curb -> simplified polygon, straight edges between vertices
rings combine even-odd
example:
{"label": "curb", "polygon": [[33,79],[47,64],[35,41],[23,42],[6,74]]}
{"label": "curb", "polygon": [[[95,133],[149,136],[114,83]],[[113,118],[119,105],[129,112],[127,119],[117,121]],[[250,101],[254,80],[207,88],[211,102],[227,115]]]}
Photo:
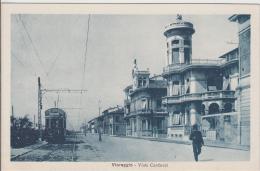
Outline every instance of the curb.
{"label": "curb", "polygon": [[[116,136],[119,137],[124,138],[141,139],[145,140],[154,141],[170,143],[182,144],[186,145],[190,145],[193,144],[189,141],[182,141],[166,139],[154,138],[137,137],[123,136]],[[226,145],[222,144],[224,145],[218,144],[212,144],[207,142],[206,141],[204,146],[213,147],[222,148],[233,149],[237,150],[250,151],[250,147],[245,146],[233,145],[228,145],[228,144]]]}
{"label": "curb", "polygon": [[11,160],[13,160],[21,156],[31,152],[47,144],[48,143],[44,143],[40,145],[27,151],[12,157],[11,156]]}

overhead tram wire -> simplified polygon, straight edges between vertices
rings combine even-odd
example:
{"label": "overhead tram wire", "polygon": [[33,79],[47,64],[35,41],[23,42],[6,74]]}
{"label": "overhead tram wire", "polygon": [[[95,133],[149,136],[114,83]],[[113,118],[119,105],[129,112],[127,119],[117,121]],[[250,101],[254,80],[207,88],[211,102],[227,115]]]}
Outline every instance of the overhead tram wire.
{"label": "overhead tram wire", "polygon": [[47,74],[44,68],[44,66],[39,54],[39,53],[34,43],[28,30],[22,18],[21,14],[19,14],[19,19],[22,24],[22,25],[29,40],[31,44],[36,57],[37,57],[38,60],[42,68],[45,75],[47,76]]}
{"label": "overhead tram wire", "polygon": [[86,61],[87,57],[88,47],[89,34],[90,20],[90,13],[88,19],[88,20],[87,35],[85,43],[85,47],[84,58],[84,64],[83,68],[82,83],[82,90],[84,87],[85,76],[86,66]]}
{"label": "overhead tram wire", "polygon": [[[87,59],[88,45],[89,36],[90,20],[91,16],[89,13],[88,18],[87,33],[85,44],[84,58],[83,71],[82,78],[81,89],[85,88],[84,87],[85,80],[86,64]],[[79,108],[83,107],[82,106],[82,94],[81,92],[80,101],[80,106]],[[79,109],[79,113],[78,115],[79,117],[81,113],[81,109]],[[79,121],[79,118],[78,119]]]}
{"label": "overhead tram wire", "polygon": [[57,60],[59,57],[63,48],[62,46],[59,51],[51,65],[49,69],[46,73],[47,73],[47,78],[53,69],[57,61]]}
{"label": "overhead tram wire", "polygon": [[[35,55],[39,62],[44,74],[45,74],[44,76],[48,77],[48,75],[44,68],[44,66],[40,56],[39,52],[36,47],[34,43],[33,42],[32,38],[23,20],[21,14],[17,14],[19,15],[18,19],[19,19],[25,32],[27,37],[28,37],[30,43],[31,43],[33,51]],[[47,83],[48,81],[48,80],[47,78],[46,81]]]}
{"label": "overhead tram wire", "polygon": [[20,65],[26,69],[27,72],[28,70],[28,73],[34,77],[38,77],[37,76],[35,71],[31,71],[28,66],[27,66],[14,54],[11,50],[11,55],[15,58],[13,59],[17,59],[16,60]]}
{"label": "overhead tram wire", "polygon": [[[45,82],[49,83],[47,82],[49,82],[47,78],[48,78],[48,74],[50,73],[50,70],[47,72],[45,71],[43,63],[41,59],[40,54],[36,47],[28,30],[25,23],[24,22],[21,15],[20,13],[18,18],[15,18],[20,21],[28,39],[32,47],[34,53],[40,64],[43,71],[45,75],[44,75],[46,79]],[[52,69],[54,67],[54,63],[55,64],[58,57],[59,55],[60,57],[60,52],[59,52],[54,61],[50,69]]]}
{"label": "overhead tram wire", "polygon": [[[19,59],[19,56],[18,58],[12,50],[11,53],[16,59],[20,61],[19,63],[23,65],[23,66],[29,70],[28,68],[30,67],[33,71],[31,71],[35,73],[34,74],[33,76],[37,77],[36,71],[33,64],[30,63],[29,66],[24,64],[22,61],[22,60]],[[23,34],[21,30],[22,29],[18,29],[18,31],[21,37],[23,45],[27,47],[28,47],[27,43],[26,42]],[[18,15],[15,15],[15,17],[17,24],[19,24],[23,27],[21,24],[20,20],[18,19]],[[32,61],[34,60],[29,60]]]}

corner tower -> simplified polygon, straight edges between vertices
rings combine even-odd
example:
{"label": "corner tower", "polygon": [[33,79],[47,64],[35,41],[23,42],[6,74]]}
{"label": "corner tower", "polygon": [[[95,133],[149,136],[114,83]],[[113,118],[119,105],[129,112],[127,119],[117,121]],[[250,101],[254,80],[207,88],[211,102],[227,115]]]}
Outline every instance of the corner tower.
{"label": "corner tower", "polygon": [[138,88],[143,88],[148,86],[149,82],[149,77],[150,75],[149,70],[142,70],[142,71],[138,69],[137,65],[137,61],[135,58],[133,67],[132,71],[133,85],[133,91],[137,89]]}
{"label": "corner tower", "polygon": [[164,35],[166,36],[167,46],[167,57],[166,61],[167,65],[188,64],[191,62],[192,46],[192,36],[195,31],[192,23],[188,22],[182,20],[182,15],[177,14],[176,21],[165,27],[165,30]]}

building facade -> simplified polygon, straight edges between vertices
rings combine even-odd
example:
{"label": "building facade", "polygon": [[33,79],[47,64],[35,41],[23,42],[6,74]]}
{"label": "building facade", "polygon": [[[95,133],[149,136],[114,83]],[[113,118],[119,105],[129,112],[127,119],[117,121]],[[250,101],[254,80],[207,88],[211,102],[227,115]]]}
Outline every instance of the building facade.
{"label": "building facade", "polygon": [[239,119],[240,135],[239,144],[244,145],[250,145],[250,65],[250,36],[251,32],[250,19],[250,15],[233,15],[228,19],[232,22],[237,22],[239,30],[238,34],[239,38],[239,86],[237,90],[238,94],[238,100],[240,116]]}
{"label": "building facade", "polygon": [[124,109],[121,107],[117,106],[115,107],[106,109],[106,110],[102,112],[102,119],[103,123],[102,125],[103,129],[103,133],[109,135],[120,136],[124,136],[126,133],[126,126],[124,118]]}
{"label": "building facade", "polygon": [[197,124],[202,131],[204,138],[209,140],[234,143],[238,143],[239,129],[239,114],[237,108],[237,95],[236,90],[238,86],[239,76],[239,65],[238,61],[239,49],[237,48],[230,51],[215,60],[205,59],[192,59],[192,36],[195,32],[195,30],[192,23],[182,20],[182,15],[177,15],[176,22],[173,23],[167,26],[164,33],[167,43],[167,51],[166,66],[164,67],[162,76],[167,80],[167,96],[163,97],[162,103],[166,107],[169,114],[167,136],[169,138],[181,140],[188,140],[192,125]]}
{"label": "building facade", "polygon": [[99,128],[101,132],[101,133],[113,136],[124,136],[126,133],[126,124],[124,118],[124,108],[119,106],[115,106],[117,107],[111,107],[103,111],[101,115],[95,118],[94,118],[88,122],[88,132],[92,133],[93,134],[98,133]]}
{"label": "building facade", "polygon": [[88,122],[87,126],[88,124],[88,132],[94,134],[98,132],[97,128],[98,130],[98,126],[99,124],[100,126],[99,121],[97,117],[95,118],[94,118],[89,121]]}
{"label": "building facade", "polygon": [[126,97],[124,102],[126,126],[126,136],[145,137],[162,137],[166,136],[167,128],[166,130],[167,124],[167,112],[163,109],[162,102],[162,97],[166,95],[166,81],[160,76],[150,77],[150,72],[147,70],[139,70],[137,66],[136,60],[135,59],[133,68],[132,73],[133,84],[125,88],[124,92]]}

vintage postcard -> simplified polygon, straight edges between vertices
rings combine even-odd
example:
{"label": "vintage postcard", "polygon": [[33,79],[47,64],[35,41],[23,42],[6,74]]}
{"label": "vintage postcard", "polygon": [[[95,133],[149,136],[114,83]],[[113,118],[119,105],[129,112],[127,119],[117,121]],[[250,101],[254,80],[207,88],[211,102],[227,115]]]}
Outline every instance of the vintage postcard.
{"label": "vintage postcard", "polygon": [[3,170],[151,170],[259,170],[259,51],[259,6],[236,4],[3,4],[2,9],[1,52],[1,157]]}

